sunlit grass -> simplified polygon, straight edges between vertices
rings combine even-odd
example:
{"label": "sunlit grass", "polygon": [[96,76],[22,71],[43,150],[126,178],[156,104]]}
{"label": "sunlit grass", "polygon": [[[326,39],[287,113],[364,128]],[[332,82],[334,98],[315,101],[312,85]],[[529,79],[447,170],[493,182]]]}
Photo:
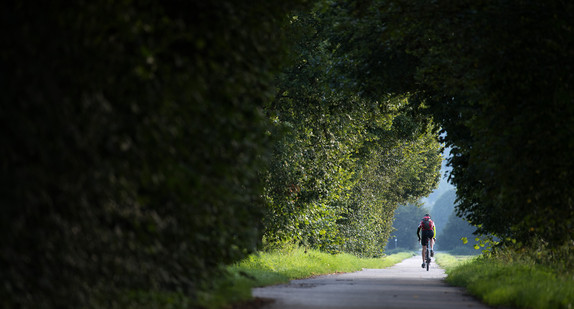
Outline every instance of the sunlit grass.
{"label": "sunlit grass", "polygon": [[303,278],[315,275],[339,272],[350,272],[359,270],[362,268],[384,268],[393,265],[406,258],[413,255],[409,253],[401,253],[388,256],[381,258],[359,258],[350,254],[338,254],[334,255],[313,250],[306,251],[302,249],[295,249],[291,251],[278,251],[270,253],[261,253],[258,255],[254,255],[231,267],[230,269],[236,271],[242,271],[252,275],[257,276],[258,272],[265,271],[280,274],[289,279],[294,279]]}
{"label": "sunlit grass", "polygon": [[479,257],[475,255],[453,255],[446,253],[441,252],[437,254],[435,259],[438,265],[439,265],[448,273],[452,269],[456,267],[470,262]]}
{"label": "sunlit grass", "polygon": [[216,292],[200,294],[200,305],[209,308],[217,308],[230,304],[251,299],[251,288],[276,284],[286,283],[290,280],[311,277],[317,275],[357,271],[363,268],[383,268],[391,266],[413,255],[413,253],[407,252],[394,254],[380,258],[359,258],[350,254],[338,254],[334,255],[313,250],[306,251],[300,248],[286,250],[280,250],[272,252],[262,252],[251,256],[238,263],[227,268],[229,275],[218,281]]}
{"label": "sunlit grass", "polygon": [[496,306],[508,306],[522,308],[574,308],[574,278],[570,275],[558,272],[545,266],[518,262],[504,262],[491,258],[463,258],[441,254],[437,262],[446,269],[448,276],[446,280],[453,285],[466,287],[470,293],[480,298],[488,304]]}

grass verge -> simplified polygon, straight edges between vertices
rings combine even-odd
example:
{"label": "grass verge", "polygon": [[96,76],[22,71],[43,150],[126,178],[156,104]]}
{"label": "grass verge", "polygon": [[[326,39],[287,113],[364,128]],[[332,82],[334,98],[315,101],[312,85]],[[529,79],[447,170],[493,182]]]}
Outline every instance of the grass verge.
{"label": "grass verge", "polygon": [[465,287],[470,293],[478,297],[488,304],[495,306],[507,306],[519,308],[574,308],[574,277],[570,274],[560,273],[548,267],[519,261],[501,261],[495,258],[477,257],[464,258],[442,254],[437,259],[437,263],[444,267],[448,275],[446,281],[453,285]]}
{"label": "grass verge", "polygon": [[475,255],[454,255],[447,253],[441,252],[437,254],[435,259],[437,264],[441,266],[448,273],[452,269],[466,264],[471,262],[479,257]]}
{"label": "grass verge", "polygon": [[294,249],[290,250],[282,250],[268,253],[264,252],[250,256],[237,264],[228,267],[228,276],[217,281],[215,292],[200,294],[200,305],[207,308],[220,308],[231,304],[251,300],[251,288],[276,284],[286,283],[290,280],[311,277],[317,275],[357,271],[363,268],[383,268],[391,266],[415,254],[411,252],[405,252],[394,254],[380,258],[361,258],[348,254],[340,254],[334,255],[313,250],[306,251],[302,249]]}

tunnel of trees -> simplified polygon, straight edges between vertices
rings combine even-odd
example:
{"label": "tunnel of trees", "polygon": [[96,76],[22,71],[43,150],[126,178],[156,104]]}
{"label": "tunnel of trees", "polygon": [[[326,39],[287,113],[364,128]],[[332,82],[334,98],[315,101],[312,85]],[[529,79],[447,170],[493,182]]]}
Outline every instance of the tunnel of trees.
{"label": "tunnel of trees", "polygon": [[340,1],[336,0],[298,1],[106,1],[42,2],[7,1],[0,10],[3,47],[0,53],[2,191],[1,195],[0,296],[1,307],[129,307],[131,293],[146,293],[168,298],[183,294],[193,299],[224,266],[258,250],[296,244],[335,253],[348,252],[362,256],[381,256],[390,236],[395,209],[428,195],[439,183],[442,145],[452,148],[450,181],[457,187],[457,214],[478,227],[478,232],[520,245],[541,244],[550,248],[573,247],[574,145],[574,4],[570,1],[434,1],[402,0]]}

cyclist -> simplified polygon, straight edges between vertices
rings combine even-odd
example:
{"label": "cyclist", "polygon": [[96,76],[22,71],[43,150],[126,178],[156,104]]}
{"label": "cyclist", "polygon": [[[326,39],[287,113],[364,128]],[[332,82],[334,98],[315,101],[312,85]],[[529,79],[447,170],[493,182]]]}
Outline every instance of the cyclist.
{"label": "cyclist", "polygon": [[[431,239],[430,244],[430,254],[432,258],[434,255],[434,243],[436,239],[436,229],[434,223],[431,219],[430,214],[425,214],[420,223],[417,229],[417,235],[418,239],[422,246],[422,258],[423,262],[422,264],[422,268],[425,268],[425,259],[426,251],[428,246],[427,241],[429,238]],[[422,229],[422,243],[421,238],[420,232]]]}

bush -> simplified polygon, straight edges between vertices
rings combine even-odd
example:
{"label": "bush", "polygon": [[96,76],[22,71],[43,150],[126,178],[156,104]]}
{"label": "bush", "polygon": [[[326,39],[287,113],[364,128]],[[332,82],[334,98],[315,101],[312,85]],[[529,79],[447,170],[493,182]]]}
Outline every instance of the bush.
{"label": "bush", "polygon": [[466,264],[447,270],[447,282],[456,285],[466,287],[468,291],[482,299],[488,304],[496,306],[508,306],[520,308],[570,308],[574,303],[574,296],[571,292],[574,286],[574,281],[571,269],[565,269],[563,264],[557,264],[548,260],[532,258],[539,255],[540,251],[536,254],[536,250],[514,250],[507,248],[503,249],[499,248],[494,253],[488,256],[482,256]]}
{"label": "bush", "polygon": [[271,73],[279,64],[284,42],[278,30],[287,13],[297,2],[259,1],[246,3],[225,1],[149,1],[11,2],[2,6],[1,30],[11,47],[0,54],[3,103],[0,112],[3,138],[0,147],[2,166],[0,233],[0,307],[57,307],[67,308],[128,306],[147,295],[157,302],[171,302],[172,294],[181,292],[194,299],[223,263],[231,263],[255,250],[260,235],[257,224],[262,215],[261,193],[258,174],[267,156],[266,132],[269,124],[260,111],[263,103],[271,97]]}

